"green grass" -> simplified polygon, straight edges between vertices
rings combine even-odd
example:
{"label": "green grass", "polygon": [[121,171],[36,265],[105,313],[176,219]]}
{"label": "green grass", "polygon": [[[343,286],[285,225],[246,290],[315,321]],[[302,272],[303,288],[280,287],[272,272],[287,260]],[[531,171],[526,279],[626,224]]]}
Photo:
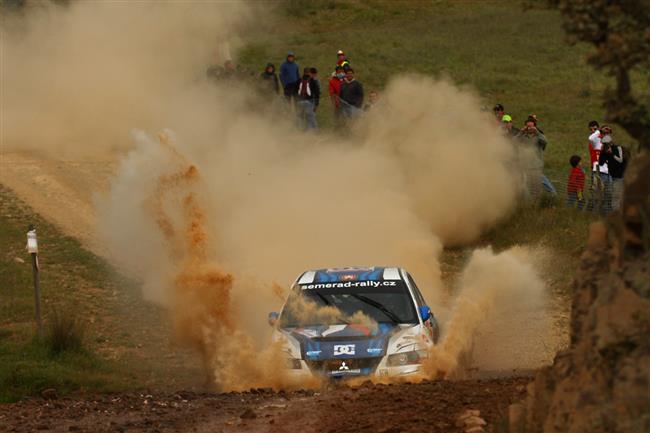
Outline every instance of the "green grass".
{"label": "green grass", "polygon": [[[281,3],[274,9],[279,18],[268,15],[245,35],[246,44],[238,54],[238,62],[247,69],[261,71],[268,60],[280,66],[288,49],[296,51],[299,66],[314,66],[319,68],[321,81],[325,84],[335,64],[335,52],[339,49],[346,51],[359,79],[367,90],[384,88],[391,76],[404,72],[417,72],[437,77],[447,76],[460,85],[472,87],[482,96],[485,106],[490,108],[497,102],[504,104],[507,112],[514,117],[516,125],[520,125],[528,114],[535,113],[550,142],[545,159],[549,170],[567,171],[569,156],[575,153],[587,158],[587,121],[594,119],[602,120],[603,114],[601,94],[610,80],[583,63],[587,46],[567,46],[559,14],[548,10],[525,10],[523,2],[432,0],[428,1],[354,0],[324,0],[308,2],[289,0]],[[322,128],[332,127],[332,116],[329,101],[326,97],[317,117]],[[623,132],[615,131],[622,144],[633,144]]]}
{"label": "green grass", "polygon": [[[193,388],[203,377],[191,354],[181,351],[171,343],[166,312],[141,300],[138,285],[115,272],[105,261],[83,248],[77,240],[65,235],[22,202],[9,190],[0,185],[0,315],[0,402],[12,401],[41,392],[44,388],[55,388],[59,394],[75,391],[105,392],[129,389],[177,387]],[[28,224],[36,225],[39,242],[39,255],[44,327],[44,339],[37,338],[34,317],[34,297],[30,256],[24,251]]]}

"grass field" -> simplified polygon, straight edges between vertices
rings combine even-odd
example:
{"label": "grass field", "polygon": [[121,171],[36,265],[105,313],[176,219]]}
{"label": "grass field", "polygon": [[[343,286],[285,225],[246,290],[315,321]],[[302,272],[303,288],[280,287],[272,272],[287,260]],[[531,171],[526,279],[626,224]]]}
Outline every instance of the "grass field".
{"label": "grass field", "polygon": [[[321,81],[325,85],[336,62],[335,52],[341,48],[347,53],[359,79],[367,91],[374,89],[381,90],[392,75],[407,72],[417,72],[437,77],[446,77],[477,92],[489,109],[499,101],[514,118],[516,126],[521,126],[528,114],[535,113],[549,141],[545,159],[548,172],[565,174],[568,169],[568,158],[574,153],[587,157],[588,120],[603,118],[601,96],[608,82],[607,78],[584,63],[587,46],[567,46],[559,13],[542,9],[526,10],[523,1],[461,0],[399,1],[385,0],[318,0],[310,2],[291,0],[277,5],[276,15],[259,23],[244,36],[245,45],[238,54],[238,62],[247,69],[261,71],[268,61],[273,61],[278,69],[288,50],[294,50],[300,67],[313,66],[319,68]],[[328,129],[332,123],[331,110],[327,99],[318,114],[320,125]],[[632,144],[624,133],[614,130],[622,144]]]}
{"label": "grass field", "polygon": [[[174,346],[170,340],[165,312],[140,300],[138,286],[118,274],[104,261],[81,247],[78,241],[63,234],[22,202],[9,190],[0,185],[0,322],[0,402],[12,401],[41,391],[46,388],[54,388],[60,393],[79,390],[100,391],[113,391],[132,388],[179,386],[191,387],[202,378],[193,357]],[[34,318],[34,299],[30,258],[25,250],[27,227],[30,223],[36,225],[39,240],[42,298],[45,334],[43,342],[36,337]],[[79,320],[83,333],[83,344],[80,349],[55,353],[50,350],[48,335],[53,326],[54,312]]]}

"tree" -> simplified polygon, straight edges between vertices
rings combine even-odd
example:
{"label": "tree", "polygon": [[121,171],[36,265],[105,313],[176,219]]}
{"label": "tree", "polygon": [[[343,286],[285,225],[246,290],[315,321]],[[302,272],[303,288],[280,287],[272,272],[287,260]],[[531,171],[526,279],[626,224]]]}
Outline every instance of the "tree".
{"label": "tree", "polygon": [[594,46],[595,50],[588,55],[587,62],[615,79],[615,88],[608,88],[603,96],[607,119],[620,125],[630,136],[638,141],[640,149],[650,149],[650,115],[647,104],[648,96],[640,94],[638,89],[633,89],[632,80],[650,80],[650,0],[545,0],[550,7],[559,9],[564,18],[564,28],[571,42],[585,42]]}

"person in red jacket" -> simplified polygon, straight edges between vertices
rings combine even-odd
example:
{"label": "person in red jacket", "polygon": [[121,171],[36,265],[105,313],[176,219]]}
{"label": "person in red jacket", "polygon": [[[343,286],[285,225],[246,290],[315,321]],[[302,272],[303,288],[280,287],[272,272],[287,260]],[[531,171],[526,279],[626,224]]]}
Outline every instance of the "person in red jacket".
{"label": "person in red jacket", "polygon": [[581,167],[581,157],[577,155],[571,156],[569,161],[572,168],[569,177],[567,187],[567,207],[576,207],[580,210],[582,210],[584,205],[584,193],[585,175]]}
{"label": "person in red jacket", "polygon": [[329,94],[332,105],[334,109],[334,120],[337,125],[341,124],[340,123],[340,119],[341,115],[340,108],[341,103],[340,100],[340,96],[341,84],[345,76],[344,71],[342,66],[337,66],[334,73],[329,81]]}

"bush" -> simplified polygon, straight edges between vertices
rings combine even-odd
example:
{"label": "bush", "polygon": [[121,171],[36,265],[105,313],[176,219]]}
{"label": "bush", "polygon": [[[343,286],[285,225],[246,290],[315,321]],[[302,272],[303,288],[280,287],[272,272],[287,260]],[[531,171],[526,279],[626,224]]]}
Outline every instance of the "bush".
{"label": "bush", "polygon": [[54,310],[48,324],[46,338],[46,344],[53,355],[59,354],[65,352],[80,352],[83,348],[83,343],[84,329],[81,321],[76,314],[70,311],[64,312]]}

